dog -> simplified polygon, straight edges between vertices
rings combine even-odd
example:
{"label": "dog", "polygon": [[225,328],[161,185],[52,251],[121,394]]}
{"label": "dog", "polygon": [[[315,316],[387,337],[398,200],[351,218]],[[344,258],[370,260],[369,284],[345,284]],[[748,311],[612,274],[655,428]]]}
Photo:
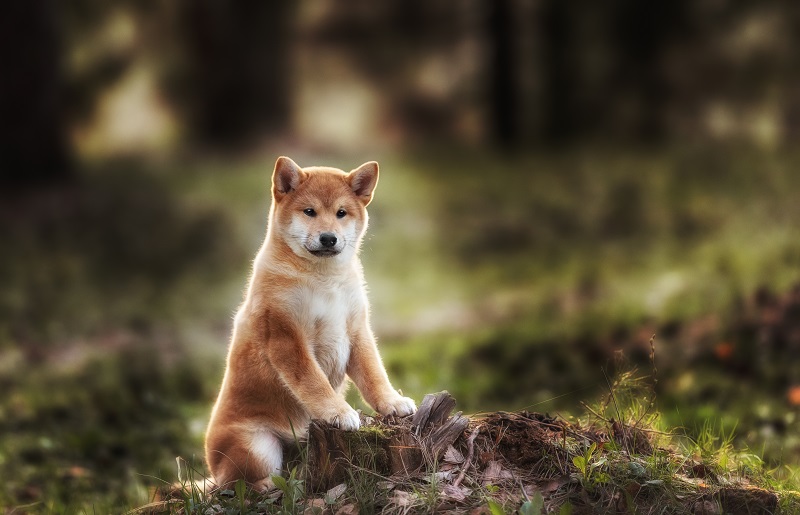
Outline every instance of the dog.
{"label": "dog", "polygon": [[345,401],[346,375],[356,385],[365,401],[381,415],[408,416],[416,411],[415,402],[392,387],[378,352],[369,320],[369,309],[359,251],[368,220],[367,209],[380,176],[378,162],[368,162],[348,173],[331,167],[301,167],[285,156],[276,160],[272,181],[272,198],[266,238],[255,259],[244,301],[235,317],[224,377],[207,429],[205,448],[207,463],[215,484],[222,487],[242,479],[255,489],[266,490],[273,486],[269,476],[280,473],[284,447],[306,432],[310,419],[320,419],[346,430],[358,430],[360,423],[359,414]]}

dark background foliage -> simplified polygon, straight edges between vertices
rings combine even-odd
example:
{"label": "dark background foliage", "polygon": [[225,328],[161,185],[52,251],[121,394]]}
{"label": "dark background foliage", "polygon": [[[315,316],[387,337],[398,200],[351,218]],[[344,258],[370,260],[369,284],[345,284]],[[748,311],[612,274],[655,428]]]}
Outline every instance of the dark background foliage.
{"label": "dark background foliage", "polygon": [[580,411],[579,401],[602,396],[620,363],[653,375],[650,339],[655,333],[658,407],[666,425],[693,435],[710,423],[764,456],[767,465],[790,477],[798,463],[798,378],[800,249],[796,139],[800,134],[800,7],[793,1],[674,0],[657,2],[560,0],[326,2],[180,0],[168,1],[37,0],[5,6],[0,23],[0,429],[0,505],[45,511],[121,509],[146,502],[156,484],[176,479],[175,456],[181,455],[202,470],[202,434],[221,375],[230,323],[265,226],[272,164],[283,153],[304,165],[328,164],[348,169],[375,158],[383,171],[363,252],[373,306],[373,319],[390,373],[408,395],[449,388],[466,411],[528,408],[568,415]]}

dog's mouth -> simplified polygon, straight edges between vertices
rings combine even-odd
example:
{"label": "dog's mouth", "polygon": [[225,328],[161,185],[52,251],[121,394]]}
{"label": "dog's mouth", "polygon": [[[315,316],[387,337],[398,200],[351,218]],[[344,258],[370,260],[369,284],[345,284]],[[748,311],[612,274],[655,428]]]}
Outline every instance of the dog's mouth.
{"label": "dog's mouth", "polygon": [[325,248],[326,249],[317,249],[313,250],[311,249],[307,249],[311,254],[317,257],[332,257],[337,255],[342,251],[338,250]]}

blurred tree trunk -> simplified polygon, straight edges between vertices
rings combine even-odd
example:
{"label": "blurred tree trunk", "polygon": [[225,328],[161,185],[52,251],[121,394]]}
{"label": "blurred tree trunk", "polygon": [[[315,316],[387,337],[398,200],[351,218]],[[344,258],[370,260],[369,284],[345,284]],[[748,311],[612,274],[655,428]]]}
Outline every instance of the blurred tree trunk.
{"label": "blurred tree trunk", "polygon": [[618,95],[627,96],[636,104],[636,115],[629,129],[636,140],[645,143],[658,143],[666,137],[666,107],[669,102],[670,90],[662,73],[664,53],[673,39],[685,36],[689,5],[686,0],[676,0],[648,3],[635,0],[620,0],[616,7],[613,27],[611,33],[616,35],[616,53],[618,57],[618,76],[620,81]]}
{"label": "blurred tree trunk", "polygon": [[542,80],[543,84],[542,99],[542,120],[544,140],[551,145],[569,142],[575,135],[573,112],[573,80],[570,73],[570,66],[575,64],[569,59],[570,45],[572,39],[570,13],[570,4],[561,0],[544,0],[541,9],[537,14],[540,18],[542,54]]}
{"label": "blurred tree trunk", "polygon": [[290,85],[291,17],[293,3],[289,0],[185,0],[180,11],[184,42],[188,60],[187,71],[179,95],[189,97],[183,101],[190,131],[199,143],[219,147],[231,147],[240,145],[263,132],[280,130],[288,123],[290,116]]}
{"label": "blurred tree trunk", "polygon": [[506,147],[512,146],[518,142],[519,136],[519,122],[517,118],[518,98],[518,79],[516,70],[519,65],[516,59],[516,43],[514,25],[512,0],[494,0],[489,3],[489,10],[487,20],[487,29],[490,45],[490,96],[489,103],[492,119],[492,135],[495,142],[501,146]]}
{"label": "blurred tree trunk", "polygon": [[5,194],[20,189],[68,181],[72,176],[63,118],[61,62],[58,17],[58,3],[54,0],[26,0],[7,4],[0,19],[0,183]]}

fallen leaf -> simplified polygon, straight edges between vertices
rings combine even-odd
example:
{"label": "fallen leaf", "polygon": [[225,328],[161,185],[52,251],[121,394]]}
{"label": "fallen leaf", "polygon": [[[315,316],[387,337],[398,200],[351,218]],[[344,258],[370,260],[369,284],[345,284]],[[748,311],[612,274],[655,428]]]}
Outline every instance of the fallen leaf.
{"label": "fallen leaf", "polygon": [[482,478],[482,485],[485,486],[493,483],[498,480],[509,479],[513,479],[513,474],[509,471],[503,468],[499,461],[490,461],[483,473]]}
{"label": "fallen leaf", "polygon": [[625,488],[626,492],[631,496],[633,497],[637,496],[640,491],[642,487],[642,485],[634,481],[629,483],[625,486]]}
{"label": "fallen leaf", "polygon": [[448,470],[444,471],[437,472],[432,475],[428,475],[424,477],[424,480],[430,483],[434,481],[439,482],[444,482],[453,480],[454,470]]}
{"label": "fallen leaf", "polygon": [[800,406],[800,386],[792,386],[787,392],[787,396],[789,403],[793,406]]}
{"label": "fallen leaf", "polygon": [[459,464],[464,463],[465,459],[462,453],[450,445],[447,449],[444,455],[444,462],[454,464]]}
{"label": "fallen leaf", "polygon": [[348,504],[341,507],[334,515],[358,515],[359,511],[355,504]]}
{"label": "fallen leaf", "polygon": [[464,501],[468,496],[472,494],[472,490],[466,487],[460,486],[449,485],[445,485],[442,490],[442,496],[447,500],[455,501],[460,502]]}
{"label": "fallen leaf", "polygon": [[[316,498],[305,501],[305,508],[302,515],[320,515],[324,513],[327,507],[326,499],[320,498]],[[328,513],[332,513],[329,510]]]}
{"label": "fallen leaf", "polygon": [[339,497],[345,492],[346,488],[346,484],[342,483],[328,490],[325,495],[324,500],[327,504],[334,504]]}
{"label": "fallen leaf", "polygon": [[715,355],[719,360],[724,361],[730,359],[734,352],[734,348],[732,344],[727,342],[721,342],[716,345],[714,349]]}
{"label": "fallen leaf", "polygon": [[562,477],[548,481],[540,486],[534,485],[525,485],[525,493],[529,496],[533,495],[534,492],[539,491],[546,493],[551,493],[556,491],[566,484],[571,483],[571,478],[568,476],[562,476]]}
{"label": "fallen leaf", "polygon": [[404,507],[411,506],[416,501],[416,497],[414,494],[401,490],[395,490],[393,494],[389,499],[389,503],[400,507]]}

